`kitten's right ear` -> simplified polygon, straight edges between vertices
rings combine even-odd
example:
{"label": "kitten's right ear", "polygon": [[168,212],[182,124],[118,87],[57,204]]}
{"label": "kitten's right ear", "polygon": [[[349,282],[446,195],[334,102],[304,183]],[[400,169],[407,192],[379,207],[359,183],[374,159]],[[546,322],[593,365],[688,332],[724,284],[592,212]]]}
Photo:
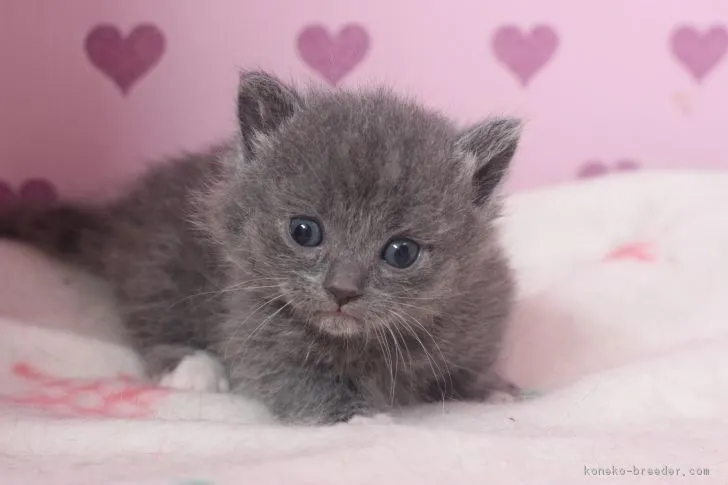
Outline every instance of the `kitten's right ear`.
{"label": "kitten's right ear", "polygon": [[466,161],[467,174],[471,177],[474,191],[473,200],[476,206],[483,206],[489,199],[491,195],[501,184],[508,170],[519,143],[522,127],[522,123],[520,119],[508,117],[498,117],[489,119],[468,129],[461,134],[457,142],[458,148],[467,154]]}
{"label": "kitten's right ear", "polygon": [[274,131],[300,107],[301,100],[298,94],[292,89],[273,76],[261,71],[250,71],[241,73],[238,95],[238,116],[241,133],[244,145],[249,152],[253,151],[256,136],[269,134]]}

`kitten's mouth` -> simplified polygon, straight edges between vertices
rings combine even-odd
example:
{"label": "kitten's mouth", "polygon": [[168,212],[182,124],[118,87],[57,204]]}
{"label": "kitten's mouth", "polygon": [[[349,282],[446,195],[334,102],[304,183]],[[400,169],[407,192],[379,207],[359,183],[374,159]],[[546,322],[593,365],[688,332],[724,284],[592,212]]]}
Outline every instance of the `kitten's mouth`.
{"label": "kitten's mouth", "polygon": [[363,326],[362,321],[340,309],[338,310],[321,312],[320,317],[316,323],[321,331],[330,335],[345,337],[357,335],[363,332]]}
{"label": "kitten's mouth", "polygon": [[340,308],[336,310],[323,312],[322,314],[323,316],[340,317],[356,319],[355,317],[344,311]]}

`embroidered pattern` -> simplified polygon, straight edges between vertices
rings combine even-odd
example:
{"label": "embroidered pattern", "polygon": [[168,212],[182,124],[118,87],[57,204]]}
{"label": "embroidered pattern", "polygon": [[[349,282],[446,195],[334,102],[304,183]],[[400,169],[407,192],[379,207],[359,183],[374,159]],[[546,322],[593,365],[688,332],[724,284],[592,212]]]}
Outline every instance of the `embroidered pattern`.
{"label": "embroidered pattern", "polygon": [[656,259],[652,245],[644,242],[636,242],[632,243],[629,243],[619,246],[606,255],[606,260],[634,260],[642,262],[654,262]]}
{"label": "embroidered pattern", "polygon": [[0,395],[0,401],[16,405],[30,407],[68,416],[86,416],[132,418],[141,418],[151,416],[155,402],[170,392],[162,388],[143,383],[127,375],[120,375],[115,378],[75,379],[58,378],[43,372],[24,362],[17,362],[12,369],[13,375],[28,385],[29,390],[21,395]]}

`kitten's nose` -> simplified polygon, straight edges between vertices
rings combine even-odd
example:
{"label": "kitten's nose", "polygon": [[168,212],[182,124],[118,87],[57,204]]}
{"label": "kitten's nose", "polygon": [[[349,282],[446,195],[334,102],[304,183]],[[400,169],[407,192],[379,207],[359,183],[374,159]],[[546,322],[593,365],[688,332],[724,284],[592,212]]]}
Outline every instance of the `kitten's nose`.
{"label": "kitten's nose", "polygon": [[363,287],[363,272],[362,268],[354,264],[347,263],[335,265],[332,269],[324,285],[325,288],[334,298],[340,307],[362,296]]}
{"label": "kitten's nose", "polygon": [[330,285],[325,288],[334,297],[340,307],[351,301],[361,296],[361,292],[358,288],[343,286]]}

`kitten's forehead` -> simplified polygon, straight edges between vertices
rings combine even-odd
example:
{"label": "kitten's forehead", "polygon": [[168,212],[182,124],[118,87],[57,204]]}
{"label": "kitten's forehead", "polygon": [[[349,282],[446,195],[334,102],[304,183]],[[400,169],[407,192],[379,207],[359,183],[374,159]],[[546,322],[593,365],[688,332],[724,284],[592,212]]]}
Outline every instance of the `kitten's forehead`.
{"label": "kitten's forehead", "polygon": [[458,181],[459,161],[455,159],[454,141],[457,133],[445,118],[382,91],[366,95],[353,95],[349,93],[312,97],[283,130],[276,141],[269,162],[277,174],[288,173],[293,184],[288,190],[319,191],[319,202],[326,205],[358,204],[369,210],[399,210],[404,205],[440,204],[443,197],[433,197],[433,190],[444,195],[448,186]]}

